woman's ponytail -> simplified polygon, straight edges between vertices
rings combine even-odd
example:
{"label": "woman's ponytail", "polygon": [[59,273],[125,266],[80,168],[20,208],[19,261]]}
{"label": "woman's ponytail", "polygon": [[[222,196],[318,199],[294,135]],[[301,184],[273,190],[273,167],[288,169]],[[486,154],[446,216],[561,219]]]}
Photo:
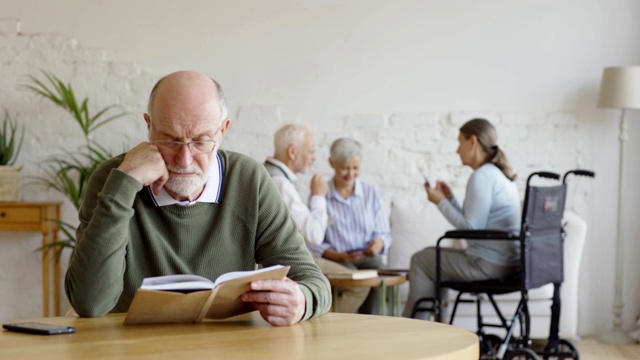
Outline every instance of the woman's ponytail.
{"label": "woman's ponytail", "polygon": [[497,145],[492,146],[493,154],[490,158],[489,162],[493,163],[497,167],[502,171],[504,175],[512,181],[516,180],[516,174],[512,169],[505,154]]}
{"label": "woman's ponytail", "polygon": [[495,128],[487,119],[475,118],[467,122],[460,128],[460,132],[467,138],[470,138],[474,134],[487,155],[487,162],[492,163],[501,170],[506,177],[512,181],[515,180],[516,176],[509,163],[505,153],[501,150],[497,144],[497,134]]}

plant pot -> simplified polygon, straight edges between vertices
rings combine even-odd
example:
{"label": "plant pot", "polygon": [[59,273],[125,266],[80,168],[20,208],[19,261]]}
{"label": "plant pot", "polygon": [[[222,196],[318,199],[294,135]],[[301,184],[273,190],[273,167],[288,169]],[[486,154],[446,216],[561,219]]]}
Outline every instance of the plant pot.
{"label": "plant pot", "polygon": [[22,165],[16,167],[14,166],[0,166],[0,202],[16,202],[20,200],[20,172],[24,166]]}

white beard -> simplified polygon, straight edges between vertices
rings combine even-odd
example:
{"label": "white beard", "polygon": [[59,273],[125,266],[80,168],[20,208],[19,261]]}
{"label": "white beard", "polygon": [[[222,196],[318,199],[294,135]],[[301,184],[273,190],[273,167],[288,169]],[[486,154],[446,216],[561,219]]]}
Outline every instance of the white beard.
{"label": "white beard", "polygon": [[208,178],[208,174],[203,173],[201,169],[195,164],[186,169],[184,169],[167,165],[167,167],[170,172],[181,173],[193,173],[198,176],[186,178],[170,175],[164,186],[169,190],[179,196],[183,197],[187,197],[199,190],[205,185]]}

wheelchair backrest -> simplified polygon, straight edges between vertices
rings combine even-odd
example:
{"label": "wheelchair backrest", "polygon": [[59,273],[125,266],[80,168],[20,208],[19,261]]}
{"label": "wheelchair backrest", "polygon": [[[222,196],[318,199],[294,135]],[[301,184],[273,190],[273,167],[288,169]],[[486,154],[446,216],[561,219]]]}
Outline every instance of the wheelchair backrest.
{"label": "wheelchair backrest", "polygon": [[564,211],[566,194],[566,184],[554,186],[527,186],[521,232],[521,257],[524,274],[524,288],[529,289],[536,288],[549,283],[561,283],[563,279],[563,239],[564,235],[561,223]]}

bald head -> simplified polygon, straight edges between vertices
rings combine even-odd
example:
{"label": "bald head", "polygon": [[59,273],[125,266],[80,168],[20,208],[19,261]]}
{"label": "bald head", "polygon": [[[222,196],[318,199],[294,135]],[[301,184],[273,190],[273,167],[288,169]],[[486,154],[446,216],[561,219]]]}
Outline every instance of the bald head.
{"label": "bald head", "polygon": [[[149,100],[148,111],[144,116],[149,132],[149,142],[157,147],[166,165],[169,175],[164,187],[171,196],[179,200],[195,200],[202,192],[208,179],[210,166],[230,124],[227,114],[223,91],[218,84],[209,77],[200,73],[189,71],[182,71],[170,74],[159,80],[152,90]],[[167,144],[177,144],[177,147],[167,147]]]}
{"label": "bald head", "polygon": [[160,103],[172,105],[177,104],[189,109],[201,109],[207,106],[213,106],[217,107],[217,112],[220,114],[219,119],[220,123],[228,118],[228,112],[226,98],[223,90],[219,83],[204,74],[192,71],[179,71],[168,75],[162,78],[156,83],[151,92],[149,98],[147,111],[152,118],[159,115],[159,110],[156,105]]}

